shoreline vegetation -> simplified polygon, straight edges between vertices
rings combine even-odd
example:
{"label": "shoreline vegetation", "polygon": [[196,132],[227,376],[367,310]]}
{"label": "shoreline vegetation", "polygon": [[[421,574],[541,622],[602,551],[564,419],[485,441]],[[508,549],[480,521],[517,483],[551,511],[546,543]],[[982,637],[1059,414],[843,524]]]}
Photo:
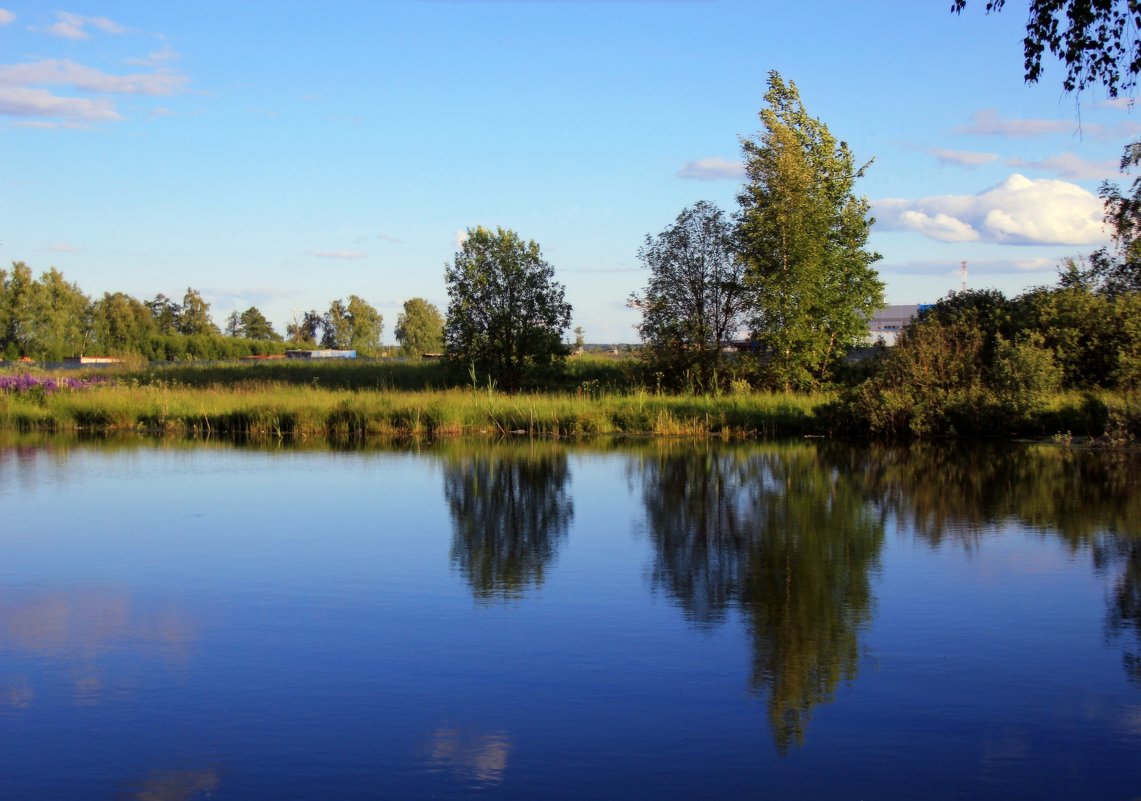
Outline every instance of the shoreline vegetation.
{"label": "shoreline vegetation", "polygon": [[[218,364],[52,371],[8,367],[0,371],[11,385],[21,376],[22,386],[0,391],[0,430],[15,432],[131,432],[158,435],[276,439],[443,438],[473,435],[552,437],[620,435],[770,439],[795,436],[854,437],[841,392],[797,393],[705,390],[696,385],[681,391],[664,392],[637,360],[582,356],[569,360],[566,371],[541,388],[515,393],[501,392],[494,383],[472,375],[463,384],[441,364],[405,362]],[[1050,394],[1031,412],[1014,419],[967,408],[946,436],[1048,438],[1064,443],[1122,447],[1131,445],[1141,417],[1141,402],[1136,394],[1110,391],[1061,391]]]}

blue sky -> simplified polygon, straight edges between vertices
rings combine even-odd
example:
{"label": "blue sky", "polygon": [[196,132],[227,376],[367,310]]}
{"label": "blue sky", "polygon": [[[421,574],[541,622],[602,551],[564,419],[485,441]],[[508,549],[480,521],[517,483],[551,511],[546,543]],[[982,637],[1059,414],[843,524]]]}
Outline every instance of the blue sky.
{"label": "blue sky", "polygon": [[189,285],[208,298],[219,323],[233,309],[259,306],[281,331],[292,314],[356,293],[382,310],[388,343],[402,301],[420,295],[446,308],[444,269],[465,227],[504,226],[540,243],[590,341],[634,341],[636,316],[624,299],[646,282],[636,254],[646,235],[660,232],[685,206],[704,198],[732,211],[739,182],[739,137],[754,135],[769,70],[797,83],[807,109],[872,165],[857,190],[871,200],[877,221],[871,240],[891,303],[931,301],[959,287],[959,261],[969,263],[969,285],[1012,292],[1054,281],[1059,258],[1087,253],[1106,241],[1096,187],[1115,173],[1123,146],[1141,133],[1138,112],[1093,93],[1076,99],[1060,93],[1061,69],[1051,62],[1039,87],[1022,83],[1021,37],[1026,13],[1018,1],[989,18],[978,0],[959,18],[948,13],[949,0],[870,0],[866,2],[496,2],[328,2],[164,3],[119,1],[46,3],[0,0],[0,263],[24,260],[38,273],[54,265],[93,296],[120,289],[145,300],[160,292],[179,299]]}

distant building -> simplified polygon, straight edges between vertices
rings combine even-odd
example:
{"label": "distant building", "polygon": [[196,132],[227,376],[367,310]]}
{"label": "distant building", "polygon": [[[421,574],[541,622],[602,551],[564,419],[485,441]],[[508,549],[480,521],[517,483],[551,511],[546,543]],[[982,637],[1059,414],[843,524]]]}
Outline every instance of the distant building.
{"label": "distant building", "polygon": [[914,304],[910,305],[889,305],[876,312],[869,321],[869,340],[873,343],[882,338],[885,344],[890,346],[895,344],[899,332],[922,311],[928,308],[931,304]]}
{"label": "distant building", "polygon": [[292,359],[353,359],[357,358],[357,350],[316,349],[318,350],[290,349],[285,351],[285,357]]}

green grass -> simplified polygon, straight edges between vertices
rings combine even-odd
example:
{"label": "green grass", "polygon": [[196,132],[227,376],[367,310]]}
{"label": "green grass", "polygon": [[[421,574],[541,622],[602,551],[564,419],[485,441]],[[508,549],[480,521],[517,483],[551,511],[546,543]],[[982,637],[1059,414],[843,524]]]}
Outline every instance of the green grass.
{"label": "green grass", "polygon": [[813,411],[827,396],[793,396],[763,393],[717,397],[656,395],[645,391],[593,394],[561,392],[507,394],[485,389],[393,390],[328,389],[318,386],[245,380],[236,384],[201,387],[164,383],[115,385],[87,391],[0,397],[0,428],[23,431],[110,431],[121,430],[189,434],[217,434],[266,437],[454,436],[473,433],[500,434],[522,433],[534,436],[569,436],[603,434],[638,434],[740,437],[789,435],[811,432]]}

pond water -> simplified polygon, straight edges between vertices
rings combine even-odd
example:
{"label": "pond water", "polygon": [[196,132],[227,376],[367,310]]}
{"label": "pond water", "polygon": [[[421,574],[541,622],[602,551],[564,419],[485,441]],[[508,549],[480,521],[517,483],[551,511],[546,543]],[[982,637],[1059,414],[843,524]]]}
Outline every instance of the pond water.
{"label": "pond water", "polygon": [[6,799],[629,799],[1136,799],[1141,797],[1141,458],[1046,446],[859,448],[830,444],[448,442],[406,450],[262,450],[232,445],[24,440],[0,446],[0,796]]}

